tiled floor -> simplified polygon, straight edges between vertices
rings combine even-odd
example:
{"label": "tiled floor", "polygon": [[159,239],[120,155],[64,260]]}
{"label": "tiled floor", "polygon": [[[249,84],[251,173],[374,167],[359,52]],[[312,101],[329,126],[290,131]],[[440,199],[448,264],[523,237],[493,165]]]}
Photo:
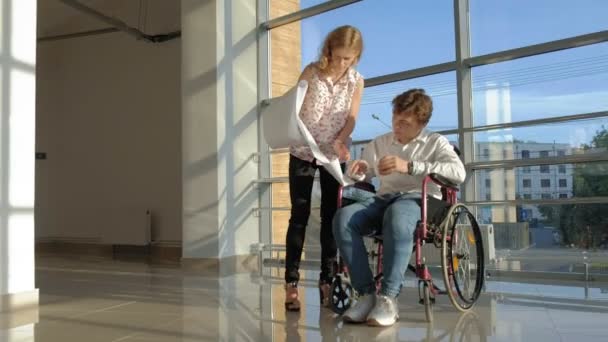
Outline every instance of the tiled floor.
{"label": "tiled floor", "polygon": [[586,288],[582,282],[547,285],[489,281],[485,292],[473,312],[465,314],[456,313],[446,297],[440,297],[434,309],[435,322],[429,325],[425,320],[423,307],[417,304],[417,291],[407,287],[400,297],[400,322],[391,328],[377,328],[342,323],[339,317],[327,309],[319,307],[317,289],[305,282],[301,291],[305,304],[301,313],[286,313],[283,308],[282,285],[278,274],[262,277],[258,274],[242,274],[221,278],[200,275],[192,271],[186,272],[176,268],[105,260],[78,260],[63,258],[45,258],[38,261],[37,282],[40,292],[40,309],[0,315],[0,342],[46,341],[123,342],[164,341],[478,341],[608,341],[608,292],[606,283],[592,283]]}

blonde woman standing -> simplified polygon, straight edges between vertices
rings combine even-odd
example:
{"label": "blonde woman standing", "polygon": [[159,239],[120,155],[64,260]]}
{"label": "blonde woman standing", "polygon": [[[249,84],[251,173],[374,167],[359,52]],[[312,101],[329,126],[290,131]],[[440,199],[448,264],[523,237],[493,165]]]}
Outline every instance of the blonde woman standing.
{"label": "blonde woman standing", "polygon": [[[301,110],[300,116],[322,151],[329,159],[339,158],[342,163],[347,161],[350,157],[347,145],[354,128],[359,109],[364,86],[363,77],[354,69],[363,52],[363,40],[359,30],[351,26],[341,26],[329,33],[325,39],[321,51],[319,60],[308,65],[303,71],[299,79],[308,81],[308,90]],[[307,224],[311,209],[311,195],[316,169],[320,170],[321,200],[321,270],[319,278],[319,290],[322,306],[329,303],[329,292],[337,250],[332,231],[332,220],[337,208],[337,200],[339,184],[324,168],[317,164],[310,148],[306,145],[290,146],[289,178],[291,213],[286,239],[286,254],[285,287],[286,293],[285,308],[290,311],[300,311],[297,286],[300,277],[299,268]]]}

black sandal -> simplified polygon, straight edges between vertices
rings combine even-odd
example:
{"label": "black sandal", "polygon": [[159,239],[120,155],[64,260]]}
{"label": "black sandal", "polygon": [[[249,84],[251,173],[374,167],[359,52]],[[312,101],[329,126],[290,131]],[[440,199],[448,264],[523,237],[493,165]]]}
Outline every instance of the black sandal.
{"label": "black sandal", "polygon": [[300,302],[298,298],[298,296],[297,283],[294,282],[292,283],[285,284],[285,291],[286,296],[285,303],[285,309],[288,311],[300,311]]}
{"label": "black sandal", "polygon": [[331,283],[327,282],[328,281],[319,280],[318,284],[320,301],[320,305],[324,307],[329,307],[331,292],[330,294],[331,288]]}

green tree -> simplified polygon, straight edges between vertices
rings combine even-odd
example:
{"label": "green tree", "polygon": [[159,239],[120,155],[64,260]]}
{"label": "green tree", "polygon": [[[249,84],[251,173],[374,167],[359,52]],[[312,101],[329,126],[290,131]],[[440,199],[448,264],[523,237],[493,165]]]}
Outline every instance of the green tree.
{"label": "green tree", "polygon": [[[539,205],[539,210],[547,221],[558,221],[565,243],[578,243],[586,238],[584,231],[585,227],[589,226],[596,245],[599,237],[608,232],[608,203],[592,203],[590,204],[570,204],[555,206]],[[573,174],[573,196],[580,198],[585,198],[608,195],[608,163],[604,161],[576,164]],[[601,152],[608,149],[608,130],[603,126],[596,133],[590,144],[581,146],[586,153]]]}

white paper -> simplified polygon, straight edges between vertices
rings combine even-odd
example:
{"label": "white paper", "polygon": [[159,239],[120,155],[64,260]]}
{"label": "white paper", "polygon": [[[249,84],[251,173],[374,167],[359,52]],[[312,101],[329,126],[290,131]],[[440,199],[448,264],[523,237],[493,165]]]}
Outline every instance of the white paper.
{"label": "white paper", "polygon": [[269,104],[262,108],[263,126],[264,137],[268,145],[273,149],[287,148],[291,145],[301,145],[306,143],[301,134],[298,123],[299,119],[299,113],[301,109],[308,86],[305,80],[281,96],[271,99]]}
{"label": "white paper", "polygon": [[302,80],[297,85],[282,96],[272,99],[269,105],[262,109],[264,136],[269,146],[274,149],[287,147],[291,145],[308,145],[317,163],[325,168],[343,187],[352,184],[352,180],[344,175],[341,169],[339,159],[337,158],[330,159],[323,154],[313,137],[301,119],[299,115],[308,87],[307,82]]}

